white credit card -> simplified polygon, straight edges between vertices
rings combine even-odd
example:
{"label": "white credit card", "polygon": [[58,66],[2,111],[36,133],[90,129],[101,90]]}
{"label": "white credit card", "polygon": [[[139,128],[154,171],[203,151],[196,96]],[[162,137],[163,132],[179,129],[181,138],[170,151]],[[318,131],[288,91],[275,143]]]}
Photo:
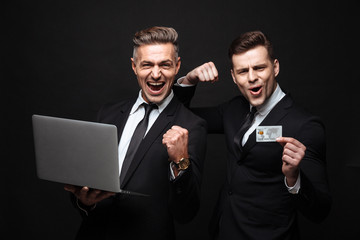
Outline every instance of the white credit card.
{"label": "white credit card", "polygon": [[256,129],[256,142],[276,142],[276,138],[281,137],[282,135],[282,126],[258,126]]}

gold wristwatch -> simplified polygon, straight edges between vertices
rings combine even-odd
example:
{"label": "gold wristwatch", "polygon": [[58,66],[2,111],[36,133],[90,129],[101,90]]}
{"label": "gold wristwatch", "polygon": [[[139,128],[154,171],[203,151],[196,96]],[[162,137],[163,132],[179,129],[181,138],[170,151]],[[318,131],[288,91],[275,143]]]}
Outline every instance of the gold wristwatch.
{"label": "gold wristwatch", "polygon": [[179,162],[177,163],[174,162],[175,165],[177,169],[177,170],[181,171],[179,170],[185,170],[189,167],[190,163],[190,159],[188,158],[181,158]]}

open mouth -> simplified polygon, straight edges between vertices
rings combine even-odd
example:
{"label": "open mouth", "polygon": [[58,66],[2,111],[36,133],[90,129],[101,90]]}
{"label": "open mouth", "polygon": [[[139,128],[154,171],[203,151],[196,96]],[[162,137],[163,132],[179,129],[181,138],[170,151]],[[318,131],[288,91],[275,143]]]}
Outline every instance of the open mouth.
{"label": "open mouth", "polygon": [[165,85],[165,83],[163,82],[147,82],[147,86],[149,87],[151,91],[155,92],[159,92]]}
{"label": "open mouth", "polygon": [[262,86],[256,86],[258,87],[254,87],[249,89],[252,94],[257,94],[261,93]]}

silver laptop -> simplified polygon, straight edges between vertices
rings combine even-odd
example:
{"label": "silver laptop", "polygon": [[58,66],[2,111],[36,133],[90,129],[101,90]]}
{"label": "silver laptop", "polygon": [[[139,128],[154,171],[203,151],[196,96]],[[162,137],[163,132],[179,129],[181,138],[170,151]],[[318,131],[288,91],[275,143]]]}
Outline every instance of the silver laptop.
{"label": "silver laptop", "polygon": [[80,186],[87,186],[91,188],[114,192],[120,192],[132,194],[132,192],[126,191],[120,189],[118,153],[117,128],[113,125],[91,122],[38,115],[32,115],[37,175],[41,179],[62,183]]}

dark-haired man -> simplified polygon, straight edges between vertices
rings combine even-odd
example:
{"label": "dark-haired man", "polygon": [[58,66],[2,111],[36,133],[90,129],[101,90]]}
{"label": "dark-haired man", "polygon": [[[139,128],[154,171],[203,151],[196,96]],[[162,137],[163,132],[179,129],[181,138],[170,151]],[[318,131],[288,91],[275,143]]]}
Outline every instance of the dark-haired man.
{"label": "dark-haired man", "polygon": [[[326,172],[326,164],[325,133],[324,126],[320,119],[308,113],[296,105],[290,95],[283,92],[276,80],[280,70],[279,62],[274,56],[272,45],[266,36],[260,31],[246,32],[233,41],[229,50],[229,56],[231,63],[231,74],[234,82],[242,94],[217,107],[193,109],[196,113],[207,121],[209,133],[224,133],[228,150],[227,157],[227,177],[219,197],[212,221],[211,230],[215,238],[224,240],[237,239],[299,239],[299,233],[297,225],[297,212],[316,222],[322,221],[328,214],[331,204]],[[209,62],[202,65],[189,72],[184,79],[179,79],[178,83],[195,85],[199,82],[216,81],[218,77],[218,71],[213,63]],[[277,132],[283,134],[271,136]]]}

